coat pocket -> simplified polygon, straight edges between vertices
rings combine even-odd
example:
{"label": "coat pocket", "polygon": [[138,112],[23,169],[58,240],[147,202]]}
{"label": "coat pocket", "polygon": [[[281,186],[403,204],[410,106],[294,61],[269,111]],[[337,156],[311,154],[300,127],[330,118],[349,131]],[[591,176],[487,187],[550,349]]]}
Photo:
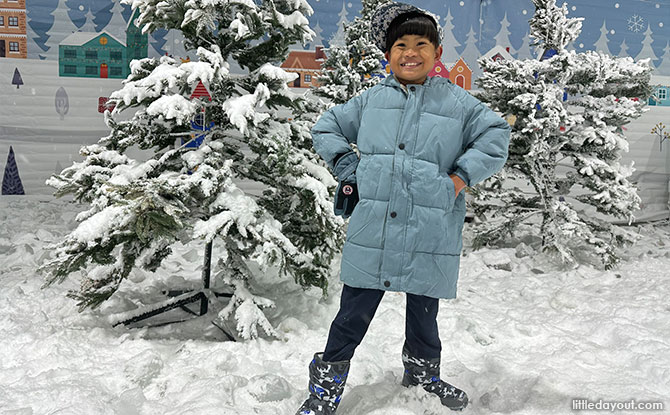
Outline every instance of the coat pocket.
{"label": "coat pocket", "polygon": [[362,199],[356,206],[348,224],[346,240],[355,244],[373,248],[381,248],[385,214],[386,202],[380,202],[367,199]]}

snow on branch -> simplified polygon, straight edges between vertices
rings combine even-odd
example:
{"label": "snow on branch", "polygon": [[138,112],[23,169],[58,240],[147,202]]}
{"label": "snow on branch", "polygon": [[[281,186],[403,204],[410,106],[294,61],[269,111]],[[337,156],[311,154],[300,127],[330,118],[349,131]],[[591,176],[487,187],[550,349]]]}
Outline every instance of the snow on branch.
{"label": "snow on branch", "polygon": [[532,45],[541,45],[545,50],[554,49],[561,52],[571,42],[577,39],[581,31],[583,18],[567,18],[568,11],[567,4],[564,3],[560,9],[556,5],[556,0],[532,0],[536,7],[536,13],[530,21],[530,36],[536,40]]}
{"label": "snow on branch", "polygon": [[248,130],[248,120],[255,126],[270,117],[270,114],[256,111],[264,105],[266,100],[270,97],[270,92],[265,84],[259,83],[254,93],[230,98],[223,103],[223,108],[231,123],[237,127],[242,134],[247,134]]}

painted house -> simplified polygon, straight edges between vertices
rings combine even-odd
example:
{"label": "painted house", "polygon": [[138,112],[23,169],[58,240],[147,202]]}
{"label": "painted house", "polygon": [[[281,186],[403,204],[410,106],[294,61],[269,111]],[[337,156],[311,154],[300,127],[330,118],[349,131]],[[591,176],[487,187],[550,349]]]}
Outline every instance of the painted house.
{"label": "painted house", "polygon": [[456,62],[452,65],[449,71],[449,78],[451,82],[457,85],[466,90],[470,90],[472,86],[472,71],[462,57]]}
{"label": "painted house", "polygon": [[76,32],[65,38],[59,46],[59,76],[98,78],[116,78],[125,79],[130,73],[129,65],[131,60],[144,58],[148,56],[148,34],[142,34],[135,22],[140,10],[137,10],[129,21],[126,30],[126,43],[106,32],[97,33],[89,32]]}
{"label": "painted house", "polygon": [[280,66],[287,72],[296,73],[300,76],[294,80],[289,86],[299,88],[307,88],[319,85],[316,77],[321,73],[321,66],[326,57],[322,47],[317,47],[314,51],[295,50],[289,51],[288,57]]}
{"label": "painted house", "polygon": [[429,74],[428,75],[428,76],[433,77],[440,77],[444,78],[449,79],[449,71],[443,63],[439,60],[437,60],[433,68]]}
{"label": "painted house", "polygon": [[66,77],[112,78],[126,78],[129,73],[126,44],[107,33],[74,32],[63,40],[59,46],[59,75]]}
{"label": "painted house", "polygon": [[23,59],[27,58],[26,12],[25,0],[0,0],[0,58],[6,57],[9,58],[19,58]]}
{"label": "painted house", "polygon": [[652,95],[649,99],[648,106],[663,106],[670,107],[670,76],[655,76],[654,81],[658,83],[654,87]]}
{"label": "painted house", "polygon": [[[191,123],[191,127],[192,131],[189,139],[182,139],[182,144],[186,148],[198,148],[203,142],[207,132],[214,126],[214,123],[207,119],[205,107],[203,107],[200,113],[195,116]],[[198,99],[212,101],[211,95],[201,80],[199,80],[193,92],[190,97],[190,100]]]}
{"label": "painted house", "polygon": [[509,60],[513,60],[513,58],[509,52],[507,48],[504,48],[500,45],[496,45],[485,54],[482,57],[490,59],[496,61]]}
{"label": "painted house", "polygon": [[126,29],[126,37],[127,57],[128,65],[132,59],[140,59],[148,57],[148,35],[142,33],[141,29],[136,24],[136,20],[140,13],[138,8],[129,20]]}

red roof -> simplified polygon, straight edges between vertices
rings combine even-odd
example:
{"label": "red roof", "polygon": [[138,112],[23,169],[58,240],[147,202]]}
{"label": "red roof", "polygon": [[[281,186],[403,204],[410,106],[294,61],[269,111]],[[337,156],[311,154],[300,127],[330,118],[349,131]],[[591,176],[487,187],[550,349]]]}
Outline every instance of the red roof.
{"label": "red roof", "polygon": [[439,60],[437,60],[433,68],[429,74],[428,75],[428,76],[433,77],[438,77],[449,78],[449,72],[445,65]]}
{"label": "red roof", "polygon": [[322,60],[316,60],[316,51],[290,51],[288,56],[286,60],[281,64],[281,68],[290,69],[296,69],[319,70],[321,69]]}
{"label": "red roof", "polygon": [[206,88],[202,82],[203,81],[199,81],[190,98],[191,99],[197,98],[206,97],[211,101],[211,96]]}

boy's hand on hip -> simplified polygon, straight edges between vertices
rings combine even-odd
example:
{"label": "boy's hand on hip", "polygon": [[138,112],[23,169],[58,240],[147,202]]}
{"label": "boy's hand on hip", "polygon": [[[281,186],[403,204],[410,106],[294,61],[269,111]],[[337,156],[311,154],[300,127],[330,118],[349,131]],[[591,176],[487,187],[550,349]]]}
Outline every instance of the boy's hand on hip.
{"label": "boy's hand on hip", "polygon": [[458,176],[454,174],[453,173],[450,177],[454,183],[455,189],[455,196],[458,196],[459,194],[466,186],[465,182]]}
{"label": "boy's hand on hip", "polygon": [[341,216],[345,219],[351,216],[355,207],[359,200],[356,181],[355,174],[352,174],[349,179],[343,181],[339,181],[336,190],[334,201],[334,211],[335,215]]}

